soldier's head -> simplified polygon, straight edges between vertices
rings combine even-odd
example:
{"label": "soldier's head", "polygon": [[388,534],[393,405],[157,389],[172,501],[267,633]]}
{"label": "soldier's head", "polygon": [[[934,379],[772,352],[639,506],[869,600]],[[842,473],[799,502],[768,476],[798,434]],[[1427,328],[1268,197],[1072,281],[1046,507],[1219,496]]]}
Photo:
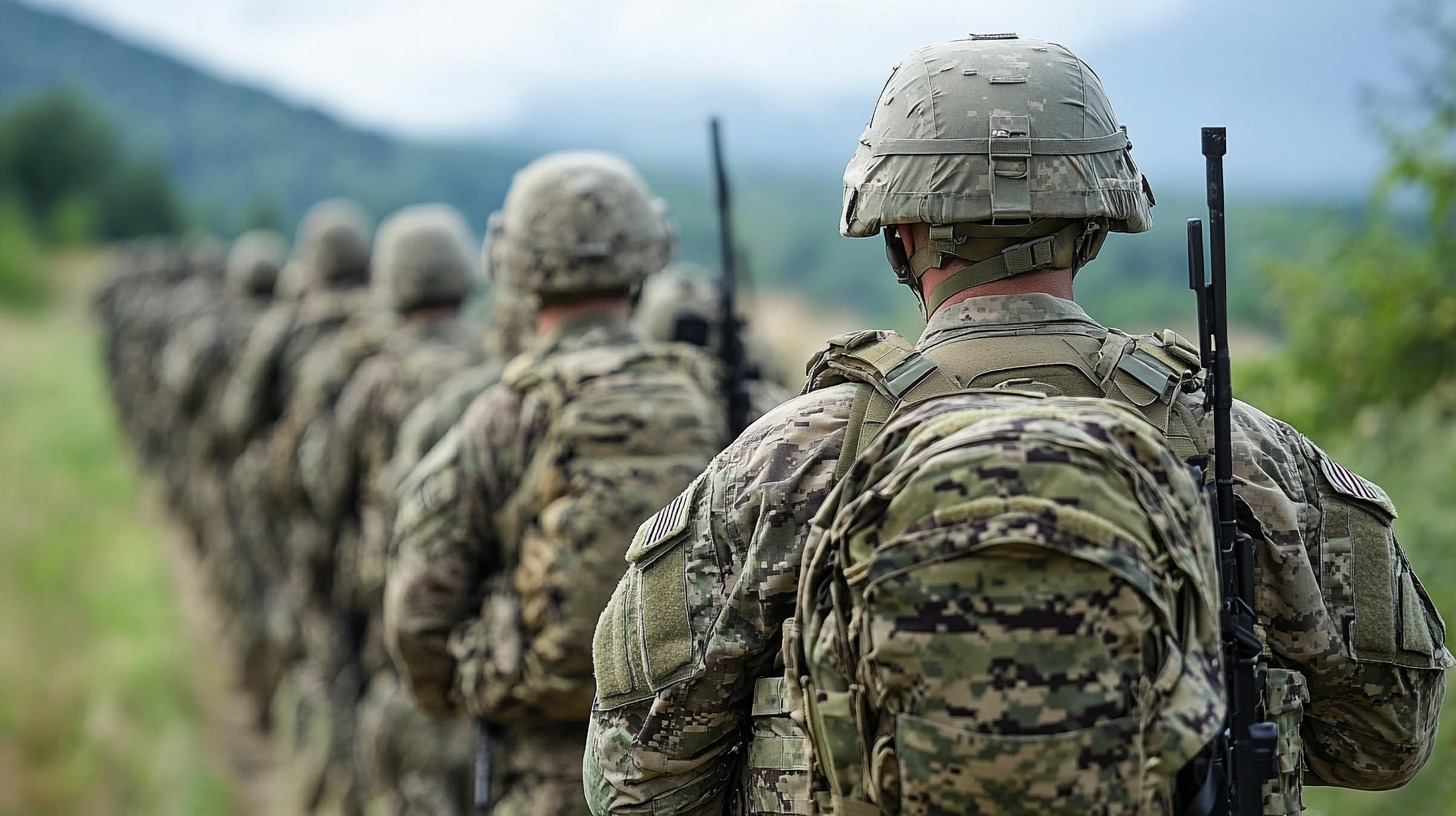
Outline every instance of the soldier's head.
{"label": "soldier's head", "polygon": [[282,266],[287,255],[287,245],[283,236],[271,230],[257,229],[245,232],[235,240],[227,257],[225,271],[225,287],[228,294],[238,297],[266,299],[272,296]]}
{"label": "soldier's head", "polygon": [[865,238],[883,231],[891,264],[900,280],[915,290],[928,316],[949,298],[971,288],[1041,270],[1070,270],[1068,277],[1095,256],[1109,232],[1140,232],[1151,228],[1152,192],[1133,160],[1125,128],[1118,124],[1099,78],[1087,64],[1060,44],[1010,35],[976,35],[919,49],[893,70],[845,173],[841,234]]}
{"label": "soldier's head", "polygon": [[607,298],[626,298],[648,275],[663,268],[671,257],[675,239],[662,202],[654,196],[634,169],[620,158],[601,152],[573,151],[550,154],[529,164],[515,175],[500,212],[491,217],[489,268],[496,281],[515,290],[534,294],[543,307]]}
{"label": "soldier's head", "polygon": [[402,314],[418,310],[459,306],[471,287],[471,239],[467,222],[457,210],[445,204],[426,204],[406,207],[382,221],[376,236],[371,289],[375,301],[386,310]]}
{"label": "soldier's head", "polygon": [[361,286],[368,282],[371,220],[358,204],[348,199],[336,198],[319,202],[307,211],[298,226],[293,255],[287,263],[300,266],[299,274],[307,290]]}
{"label": "soldier's head", "polygon": [[486,319],[486,352],[492,359],[503,360],[513,357],[527,346],[535,333],[537,311],[537,298],[531,293],[508,286],[492,272],[493,245],[500,226],[500,218],[492,218],[488,223],[481,250],[483,280],[494,282],[489,291],[489,301]]}
{"label": "soldier's head", "polygon": [[633,318],[638,327],[650,338],[661,341],[685,342],[711,349],[717,349],[722,321],[720,286],[707,270],[694,264],[680,262],[671,265],[650,277],[643,283],[639,300]]}

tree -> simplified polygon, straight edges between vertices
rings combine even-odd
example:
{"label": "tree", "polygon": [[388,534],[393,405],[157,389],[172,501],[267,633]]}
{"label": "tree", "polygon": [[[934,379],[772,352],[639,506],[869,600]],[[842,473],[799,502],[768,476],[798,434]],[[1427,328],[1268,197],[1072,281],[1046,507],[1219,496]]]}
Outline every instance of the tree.
{"label": "tree", "polygon": [[1435,3],[1416,9],[1414,29],[1428,33],[1435,46],[1431,62],[1420,69],[1414,91],[1379,99],[1390,157],[1387,171],[1373,198],[1370,217],[1362,230],[1333,241],[1320,257],[1284,260],[1268,269],[1275,297],[1282,302],[1287,344],[1281,357],[1252,371],[1246,384],[1269,395],[1268,402],[1302,428],[1333,429],[1347,425],[1362,408],[1413,404],[1444,383],[1456,380],[1456,266],[1449,261],[1456,246],[1456,10]]}

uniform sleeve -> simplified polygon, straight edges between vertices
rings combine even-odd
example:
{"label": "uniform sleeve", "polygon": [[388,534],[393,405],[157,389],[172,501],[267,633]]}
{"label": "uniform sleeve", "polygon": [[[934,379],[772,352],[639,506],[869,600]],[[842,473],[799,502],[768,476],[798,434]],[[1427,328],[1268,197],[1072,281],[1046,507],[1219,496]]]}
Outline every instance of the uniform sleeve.
{"label": "uniform sleeve", "polygon": [[459,713],[462,703],[457,686],[456,661],[449,647],[450,635],[479,615],[484,579],[499,566],[499,549],[490,521],[491,510],[504,497],[500,487],[510,480],[501,474],[496,448],[489,444],[517,414],[507,389],[491,389],[474,402],[459,424],[452,428],[407,477],[399,493],[399,506],[390,545],[392,554],[385,589],[385,637],[392,657],[418,704],[433,716],[448,717]]}
{"label": "uniform sleeve", "polygon": [[829,491],[853,391],[847,395],[813,395],[780,407],[753,425],[676,499],[638,529],[627,557],[628,568],[598,624],[592,650],[598,686],[583,764],[584,788],[593,814],[719,814],[739,770],[755,680],[781,669],[778,659],[782,622],[792,614],[803,544],[812,518]]}
{"label": "uniform sleeve", "polygon": [[1306,784],[1381,790],[1403,785],[1422,767],[1434,746],[1439,709],[1444,696],[1444,671],[1453,661],[1445,646],[1444,626],[1394,534],[1395,508],[1382,489],[1344,468],[1295,430],[1240,404],[1235,413],[1235,469],[1245,525],[1256,533],[1259,619],[1273,666],[1301,673],[1310,698],[1301,725]]}

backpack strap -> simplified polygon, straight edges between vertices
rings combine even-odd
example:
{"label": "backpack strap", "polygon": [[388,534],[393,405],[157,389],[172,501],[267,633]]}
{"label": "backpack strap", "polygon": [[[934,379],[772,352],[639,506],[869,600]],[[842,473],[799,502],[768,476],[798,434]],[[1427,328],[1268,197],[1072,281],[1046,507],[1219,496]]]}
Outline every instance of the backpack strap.
{"label": "backpack strap", "polygon": [[836,464],[835,481],[842,479],[852,463],[870,444],[898,405],[960,390],[962,386],[905,338],[894,331],[870,330],[841,335],[830,340],[828,347],[813,358],[807,368],[808,378],[804,393],[849,381],[858,385],[841,454]]}

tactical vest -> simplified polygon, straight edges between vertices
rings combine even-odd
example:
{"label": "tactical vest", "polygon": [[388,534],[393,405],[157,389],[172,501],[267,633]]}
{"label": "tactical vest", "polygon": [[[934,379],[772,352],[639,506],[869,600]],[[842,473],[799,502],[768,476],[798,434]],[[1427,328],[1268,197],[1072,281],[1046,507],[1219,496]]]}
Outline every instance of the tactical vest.
{"label": "tactical vest", "polygon": [[631,344],[596,348],[543,359],[519,356],[504,372],[502,382],[528,400],[544,401],[549,427],[522,474],[518,488],[493,516],[507,568],[491,585],[482,611],[485,659],[476,667],[461,666],[462,681],[475,713],[501,723],[585,722],[595,689],[590,643],[600,614],[617,585],[630,531],[680,492],[725,444],[723,417],[709,360],[696,351],[669,344]]}
{"label": "tactical vest", "polygon": [[[1203,385],[1198,347],[1169,329],[1136,337],[1114,329],[1058,333],[1006,325],[958,332],[921,350],[893,331],[871,330],[840,335],[810,361],[804,393],[844,383],[858,384],[835,478],[837,484],[874,440],[897,406],[968,388],[999,388],[1035,391],[1046,395],[1109,398],[1132,408],[1159,431],[1180,459],[1206,467],[1210,444],[1196,414]],[[749,744],[738,807],[744,814],[822,814],[872,816],[880,810],[856,802],[814,801],[802,707],[782,675],[758,679],[753,696]],[[1265,703],[1280,724],[1280,774],[1266,786],[1266,814],[1299,813],[1301,743],[1297,732],[1307,694],[1301,673],[1272,668],[1266,672]]]}

